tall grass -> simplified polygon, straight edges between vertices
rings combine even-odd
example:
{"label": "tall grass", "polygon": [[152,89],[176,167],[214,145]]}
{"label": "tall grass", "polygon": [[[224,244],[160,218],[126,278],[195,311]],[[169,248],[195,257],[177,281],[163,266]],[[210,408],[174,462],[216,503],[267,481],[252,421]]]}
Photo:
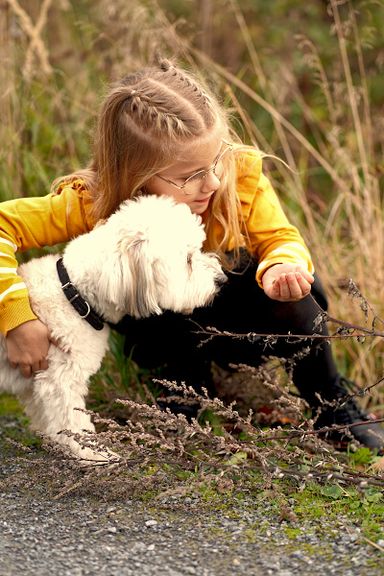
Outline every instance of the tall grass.
{"label": "tall grass", "polygon": [[[166,2],[130,0],[33,1],[7,0],[1,7],[0,38],[1,60],[0,191],[0,200],[18,196],[46,194],[53,178],[84,165],[88,159],[92,127],[105,84],[152,60],[158,54],[176,57],[215,82],[233,113],[235,125],[244,137],[272,155],[278,155],[282,161],[269,161],[267,168],[292,220],[298,224],[311,249],[318,272],[330,295],[332,316],[358,323],[366,322],[359,306],[342,291],[343,279],[352,277],[380,317],[384,315],[383,212],[380,178],[382,173],[383,132],[382,119],[370,105],[369,78],[365,67],[366,47],[360,36],[360,17],[352,4],[329,1],[330,35],[334,58],[326,61],[315,42],[303,34],[296,38],[295,53],[306,73],[312,94],[316,95],[315,106],[301,84],[296,71],[287,58],[269,68],[260,53],[254,23],[241,12],[243,4],[232,0],[219,3],[230,12],[230,37],[227,48],[236,36],[238,60],[232,59],[229,67],[219,63],[220,59],[213,56],[216,39],[212,18],[217,22],[218,10],[204,10],[203,33],[197,33],[193,22],[199,23],[200,15],[186,4],[187,25],[179,17],[184,6]],[[341,368],[363,385],[369,385],[383,376],[383,338],[374,338],[363,344],[348,340],[336,344],[337,360]],[[372,402],[384,405],[384,393],[375,388]],[[204,40],[204,29],[213,35],[211,42]],[[267,135],[261,127],[267,123],[271,126]],[[369,74],[376,74],[375,65],[370,64]],[[274,59],[272,47],[268,59]]]}
{"label": "tall grass", "polygon": [[[330,71],[333,76],[329,76],[315,45],[303,36],[299,39],[307,67],[323,98],[322,115],[317,116],[307,103],[294,74],[284,65],[275,77],[269,77],[264,71],[239,5],[233,0],[231,3],[249,53],[251,75],[247,74],[245,80],[212,62],[212,66],[227,83],[227,90],[237,111],[247,129],[249,139],[270,154],[275,153],[247,112],[247,107],[239,103],[239,95],[245,96],[267,112],[273,120],[276,138],[283,162],[276,162],[271,168],[276,187],[285,199],[292,218],[299,226],[311,249],[317,270],[331,297],[331,312],[342,319],[370,325],[374,319],[372,313],[367,320],[356,302],[345,296],[345,277],[353,278],[378,315],[383,317],[384,286],[383,249],[383,196],[380,190],[380,167],[384,141],[380,127],[382,120],[381,115],[372,116],[363,52],[356,12],[350,3],[342,21],[338,2],[331,0],[329,6],[333,19],[334,40],[337,44],[339,56]],[[371,384],[383,376],[383,338],[374,338],[364,347],[355,341],[343,342],[337,346],[337,354],[340,365],[362,384]],[[306,133],[301,133],[283,112],[288,108],[287,101],[296,103],[306,123]],[[311,197],[311,186],[316,185],[315,173],[320,175],[326,189],[323,193],[316,192]],[[375,400],[383,403],[384,396],[376,389]],[[352,75],[352,57],[357,63],[357,74]],[[383,331],[384,324],[375,318],[377,330]],[[198,54],[199,61],[208,62],[205,54]]]}

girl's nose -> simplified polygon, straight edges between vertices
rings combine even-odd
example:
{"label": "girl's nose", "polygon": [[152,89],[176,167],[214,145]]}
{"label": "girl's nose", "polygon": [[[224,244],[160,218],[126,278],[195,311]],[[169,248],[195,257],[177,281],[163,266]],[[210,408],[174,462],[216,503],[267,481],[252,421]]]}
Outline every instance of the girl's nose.
{"label": "girl's nose", "polygon": [[205,193],[215,191],[219,188],[220,184],[220,180],[216,174],[212,171],[209,171],[203,181],[201,191]]}

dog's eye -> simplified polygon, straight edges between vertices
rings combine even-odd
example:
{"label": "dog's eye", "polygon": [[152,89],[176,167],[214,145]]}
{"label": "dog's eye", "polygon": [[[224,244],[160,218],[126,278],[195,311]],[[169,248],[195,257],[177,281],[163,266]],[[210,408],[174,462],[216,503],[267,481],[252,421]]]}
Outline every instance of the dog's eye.
{"label": "dog's eye", "polygon": [[192,270],[192,255],[191,253],[187,255],[187,262],[188,268],[189,268],[191,272]]}

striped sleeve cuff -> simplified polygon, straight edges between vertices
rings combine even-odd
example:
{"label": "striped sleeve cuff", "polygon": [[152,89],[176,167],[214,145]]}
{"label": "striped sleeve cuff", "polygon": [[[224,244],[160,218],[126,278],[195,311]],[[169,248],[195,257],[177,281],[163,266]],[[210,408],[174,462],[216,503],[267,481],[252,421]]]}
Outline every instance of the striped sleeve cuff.
{"label": "striped sleeve cuff", "polygon": [[12,284],[2,292],[0,294],[0,303],[10,294],[17,292],[26,291],[26,286],[24,282],[17,282]]}
{"label": "striped sleeve cuff", "polygon": [[2,308],[0,315],[0,332],[4,335],[14,328],[28,321],[37,319],[37,316],[33,312],[30,306],[28,298],[19,298],[12,301],[7,301],[7,305]]}
{"label": "striped sleeve cuff", "polygon": [[2,244],[6,246],[8,246],[12,248],[13,252],[16,252],[17,248],[17,245],[12,242],[6,238],[0,237],[0,245]]}

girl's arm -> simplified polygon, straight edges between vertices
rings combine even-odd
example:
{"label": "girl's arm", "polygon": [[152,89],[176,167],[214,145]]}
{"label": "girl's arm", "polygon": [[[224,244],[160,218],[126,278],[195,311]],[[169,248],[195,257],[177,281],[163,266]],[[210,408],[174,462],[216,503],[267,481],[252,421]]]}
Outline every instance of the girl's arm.
{"label": "girl's arm", "polygon": [[28,376],[34,371],[46,368],[46,357],[49,345],[49,337],[46,327],[38,320],[31,307],[26,286],[22,278],[18,276],[16,252],[65,242],[71,238],[88,230],[90,225],[88,215],[90,206],[89,195],[82,190],[78,190],[71,184],[62,189],[60,193],[39,198],[23,198],[0,203],[0,330],[6,337],[6,343],[9,360],[13,366],[18,365],[23,375]]}
{"label": "girl's arm", "polygon": [[250,250],[259,262],[256,279],[269,297],[283,301],[299,300],[309,293],[313,277],[314,268],[309,251],[298,229],[289,222],[283,210],[279,200],[269,180],[261,171],[261,160],[255,153],[249,155],[238,181],[238,193],[241,201]]}

